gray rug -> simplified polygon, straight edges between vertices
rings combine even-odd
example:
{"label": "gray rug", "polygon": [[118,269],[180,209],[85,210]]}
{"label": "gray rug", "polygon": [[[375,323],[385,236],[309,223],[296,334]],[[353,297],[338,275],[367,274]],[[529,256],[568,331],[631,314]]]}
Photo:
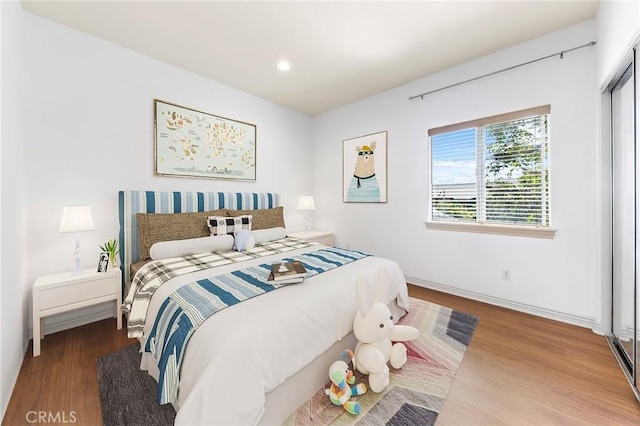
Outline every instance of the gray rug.
{"label": "gray rug", "polygon": [[138,342],[136,344],[116,351],[96,359],[103,421],[104,426],[120,426],[129,425],[134,426],[173,425],[176,414],[173,406],[169,404],[161,406],[157,403],[157,382],[144,371],[139,369],[141,356],[139,352],[140,346]]}

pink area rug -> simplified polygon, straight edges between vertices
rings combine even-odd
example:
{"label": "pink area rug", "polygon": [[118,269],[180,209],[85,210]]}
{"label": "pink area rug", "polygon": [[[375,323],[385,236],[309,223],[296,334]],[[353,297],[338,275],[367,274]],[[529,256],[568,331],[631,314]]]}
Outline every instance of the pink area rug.
{"label": "pink area rug", "polygon": [[[348,413],[341,407],[332,404],[322,388],[308,401],[302,405],[285,421],[284,425],[290,426],[311,425],[350,425],[354,424],[369,425],[433,425],[441,409],[472,336],[478,321],[477,317],[432,303],[412,298],[410,304],[410,312],[398,322],[420,329],[420,337],[404,344],[408,347],[408,362],[399,370],[390,369],[390,383],[382,393],[375,393],[369,390],[364,395],[351,398],[361,404],[362,412],[357,416]],[[357,383],[368,383],[366,377],[356,371]]]}

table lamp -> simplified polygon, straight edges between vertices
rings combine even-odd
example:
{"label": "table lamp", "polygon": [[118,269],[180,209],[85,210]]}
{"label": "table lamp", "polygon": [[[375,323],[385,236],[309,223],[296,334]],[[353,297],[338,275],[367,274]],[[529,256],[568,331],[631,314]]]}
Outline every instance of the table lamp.
{"label": "table lamp", "polygon": [[305,212],[305,231],[308,230],[308,211],[315,210],[314,200],[312,196],[300,196],[298,201],[297,210],[301,210]]}
{"label": "table lamp", "polygon": [[59,232],[76,232],[76,240],[74,253],[75,263],[76,267],[72,275],[80,275],[84,273],[80,268],[80,249],[79,232],[89,231],[94,229],[94,226],[90,206],[84,205],[66,205],[64,208],[59,230]]}

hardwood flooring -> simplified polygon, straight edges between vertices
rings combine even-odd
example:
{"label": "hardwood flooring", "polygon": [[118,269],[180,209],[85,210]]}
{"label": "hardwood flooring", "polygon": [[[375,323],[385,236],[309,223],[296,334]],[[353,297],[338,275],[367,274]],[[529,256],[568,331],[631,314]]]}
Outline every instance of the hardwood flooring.
{"label": "hardwood flooring", "polygon": [[477,328],[438,419],[439,425],[640,425],[640,406],[604,337],[595,334],[590,330],[410,285],[409,295],[476,315],[480,318]]}
{"label": "hardwood flooring", "polygon": [[6,412],[2,424],[6,426],[56,424],[65,425],[74,424],[83,426],[102,425],[102,418],[97,379],[96,359],[100,356],[135,343],[135,339],[128,339],[125,328],[117,331],[115,317],[61,332],[48,335],[41,342],[41,355],[34,358],[32,354],[32,341],[30,343]]}
{"label": "hardwood flooring", "polygon": [[[479,324],[438,419],[438,425],[640,425],[640,407],[604,338],[585,329],[442,293],[410,285],[410,295],[480,316]],[[59,424],[102,425],[95,361],[97,357],[133,343],[124,330],[116,330],[115,319],[109,319],[47,336],[42,342],[42,355],[33,359],[31,344],[26,355],[2,425]]]}

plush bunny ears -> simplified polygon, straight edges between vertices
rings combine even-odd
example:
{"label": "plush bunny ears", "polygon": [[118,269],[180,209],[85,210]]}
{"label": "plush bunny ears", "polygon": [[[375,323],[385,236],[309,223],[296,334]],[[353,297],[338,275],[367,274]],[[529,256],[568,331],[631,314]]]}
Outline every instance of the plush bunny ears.
{"label": "plush bunny ears", "polygon": [[364,316],[366,316],[373,306],[375,302],[381,302],[386,304],[385,298],[389,290],[391,278],[386,266],[381,266],[377,275],[375,288],[373,288],[369,281],[362,275],[358,276],[356,286],[358,306],[360,313]]}

